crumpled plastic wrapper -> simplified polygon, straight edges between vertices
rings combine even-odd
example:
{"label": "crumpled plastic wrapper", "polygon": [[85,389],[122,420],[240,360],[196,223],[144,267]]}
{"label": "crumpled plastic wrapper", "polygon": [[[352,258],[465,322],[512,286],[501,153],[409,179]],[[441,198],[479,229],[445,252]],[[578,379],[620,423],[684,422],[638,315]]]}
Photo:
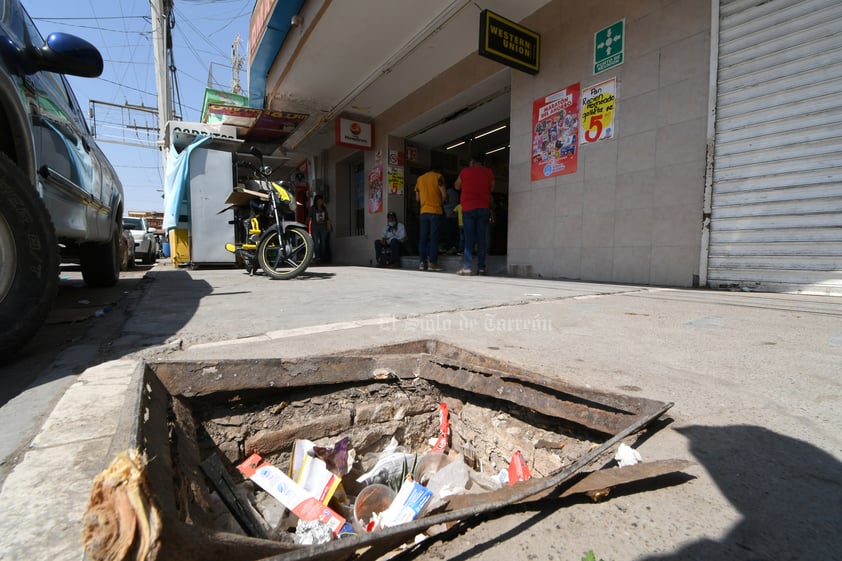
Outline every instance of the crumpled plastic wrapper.
{"label": "crumpled plastic wrapper", "polygon": [[327,543],[332,540],[332,532],[330,528],[322,522],[317,520],[311,521],[306,521],[300,520],[297,525],[295,534],[297,542],[302,545],[313,545]]}
{"label": "crumpled plastic wrapper", "polygon": [[638,451],[623,443],[621,443],[614,458],[618,463],[619,467],[632,466],[642,461],[642,458]]}
{"label": "crumpled plastic wrapper", "polygon": [[330,471],[340,477],[349,473],[355,458],[355,451],[350,446],[350,441],[349,437],[345,437],[335,443],[333,448],[314,446],[312,451],[316,456],[324,461]]}

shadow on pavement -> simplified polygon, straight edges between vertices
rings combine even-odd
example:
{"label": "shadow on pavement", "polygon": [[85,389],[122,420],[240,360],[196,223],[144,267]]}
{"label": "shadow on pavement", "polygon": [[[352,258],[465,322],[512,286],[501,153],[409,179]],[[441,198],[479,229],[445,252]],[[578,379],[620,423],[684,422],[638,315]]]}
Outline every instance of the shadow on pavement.
{"label": "shadow on pavement", "polygon": [[[692,453],[735,508],[739,510],[742,520],[723,540],[701,539],[670,554],[645,557],[645,561],[688,561],[711,560],[750,561],[820,560],[839,559],[842,551],[842,528],[839,523],[842,510],[842,464],[829,454],[805,442],[778,434],[762,427],[737,425],[721,427],[695,426],[675,429],[689,439]],[[501,542],[525,531],[558,510],[574,504],[591,502],[584,494],[565,498],[549,497],[501,509],[496,515],[523,513],[534,514],[506,532],[491,539],[477,542],[473,535],[473,546],[449,559],[456,561],[474,559]],[[481,516],[457,524],[434,539],[429,539],[393,557],[395,561],[414,560],[435,543],[453,540],[488,518]],[[693,477],[683,473],[677,473],[634,483],[612,489],[608,500],[645,491],[684,483]]]}
{"label": "shadow on pavement", "polygon": [[691,452],[706,469],[722,492],[742,516],[742,521],[720,541],[704,539],[689,545],[671,555],[647,557],[647,561],[680,561],[702,559],[728,559],[734,561],[779,561],[801,559],[839,559],[842,549],[842,464],[825,451],[803,441],[779,434],[759,426],[736,425],[723,427],[693,426],[675,429],[690,440]]}
{"label": "shadow on pavement", "polygon": [[[115,345],[115,350],[120,356],[148,347],[166,343],[171,336],[179,332],[195,314],[203,297],[213,294],[213,288],[207,281],[194,279],[187,271],[162,269],[154,271],[142,302],[143,308],[135,316],[143,316],[129,319],[122,330],[122,336]],[[162,290],[158,290],[157,286],[161,286]]]}
{"label": "shadow on pavement", "polygon": [[[189,321],[198,307],[200,299],[211,292],[211,288],[205,281],[195,281],[185,271],[167,271],[157,274],[168,275],[166,282],[175,284],[172,290],[168,287],[167,293],[173,295],[170,302],[161,303],[160,318],[156,318],[154,333],[144,333],[142,338],[128,339],[120,336],[137,328],[133,321],[133,312],[144,291],[150,288],[155,282],[144,274],[153,267],[138,266],[129,273],[121,273],[121,278],[114,287],[90,288],[83,281],[77,267],[63,267],[56,300],[45,323],[11,362],[0,366],[0,407],[32,385],[46,383],[69,375],[78,374],[86,368],[105,360],[109,360],[165,341]],[[121,343],[118,348],[111,344],[119,337]]]}

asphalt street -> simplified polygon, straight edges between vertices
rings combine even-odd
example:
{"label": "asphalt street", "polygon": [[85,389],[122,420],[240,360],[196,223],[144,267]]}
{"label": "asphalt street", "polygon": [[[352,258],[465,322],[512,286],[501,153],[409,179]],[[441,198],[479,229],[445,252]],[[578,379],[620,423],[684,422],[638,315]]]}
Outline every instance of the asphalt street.
{"label": "asphalt street", "polygon": [[472,524],[452,539],[438,540],[412,554],[412,559],[545,559],[578,561],[588,549],[607,561],[655,559],[835,559],[842,550],[842,438],[837,427],[842,426],[842,299],[835,297],[677,289],[500,277],[460,277],[453,274],[356,267],[314,267],[297,280],[277,281],[231,269],[179,269],[162,260],[150,270],[135,271],[105,300],[93,302],[93,296],[67,300],[90,308],[80,320],[58,320],[43,333],[50,343],[0,371],[5,386],[27,371],[32,381],[7,393],[0,414],[3,488],[0,492],[0,559],[81,560],[80,524],[93,478],[128,441],[120,418],[133,399],[132,377],[143,362],[302,357],[433,338],[569,383],[675,403],[663,428],[637,444],[644,460],[677,458],[693,461],[689,480],[618,492],[599,503],[550,497],[513,508]]}

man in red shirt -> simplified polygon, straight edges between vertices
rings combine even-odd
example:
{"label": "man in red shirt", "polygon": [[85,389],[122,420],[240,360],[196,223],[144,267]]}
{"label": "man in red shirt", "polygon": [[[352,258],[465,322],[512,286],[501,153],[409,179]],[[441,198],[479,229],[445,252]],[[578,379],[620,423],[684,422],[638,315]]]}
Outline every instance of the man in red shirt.
{"label": "man in red shirt", "polygon": [[463,258],[463,268],[456,274],[463,275],[471,275],[474,243],[477,247],[478,275],[486,275],[487,240],[487,231],[489,219],[490,195],[494,180],[493,172],[489,168],[484,166],[481,155],[472,155],[469,167],[464,168],[460,173],[454,185],[456,190],[461,190],[461,200],[465,243]]}

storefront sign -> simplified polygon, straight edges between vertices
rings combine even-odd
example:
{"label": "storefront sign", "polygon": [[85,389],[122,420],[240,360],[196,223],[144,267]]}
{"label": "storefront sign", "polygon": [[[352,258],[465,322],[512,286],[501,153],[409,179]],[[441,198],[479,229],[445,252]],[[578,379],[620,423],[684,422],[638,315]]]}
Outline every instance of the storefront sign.
{"label": "storefront sign", "polygon": [[256,108],[209,103],[207,107],[207,123],[220,123],[236,127],[239,138],[249,141],[281,144],[305,121],[309,114],[273,111]]}
{"label": "storefront sign", "polygon": [[615,131],[616,93],[616,77],[584,89],[581,94],[581,108],[579,142],[583,145],[613,138]]}
{"label": "storefront sign", "polygon": [[338,145],[367,150],[373,149],[374,141],[374,131],[373,124],[360,121],[344,117],[338,117],[336,123],[336,144]]}
{"label": "storefront sign", "polygon": [[480,19],[479,50],[480,55],[519,70],[532,74],[538,74],[540,61],[540,34],[519,25],[488,10],[482,10]]}
{"label": "storefront sign", "polygon": [[578,83],[533,102],[531,178],[533,181],[575,172],[577,168],[578,153],[577,137],[579,130],[579,108],[580,86]]}
{"label": "storefront sign", "polygon": [[210,104],[240,107],[248,107],[248,97],[232,93],[210,88],[205,89],[201,121],[204,122],[214,122],[209,120],[208,108]]}
{"label": "storefront sign", "polygon": [[624,19],[596,32],[594,42],[594,75],[624,63]]}
{"label": "storefront sign", "polygon": [[374,214],[381,213],[383,209],[383,170],[382,166],[377,166],[369,171],[368,177],[369,205],[369,214]]}

